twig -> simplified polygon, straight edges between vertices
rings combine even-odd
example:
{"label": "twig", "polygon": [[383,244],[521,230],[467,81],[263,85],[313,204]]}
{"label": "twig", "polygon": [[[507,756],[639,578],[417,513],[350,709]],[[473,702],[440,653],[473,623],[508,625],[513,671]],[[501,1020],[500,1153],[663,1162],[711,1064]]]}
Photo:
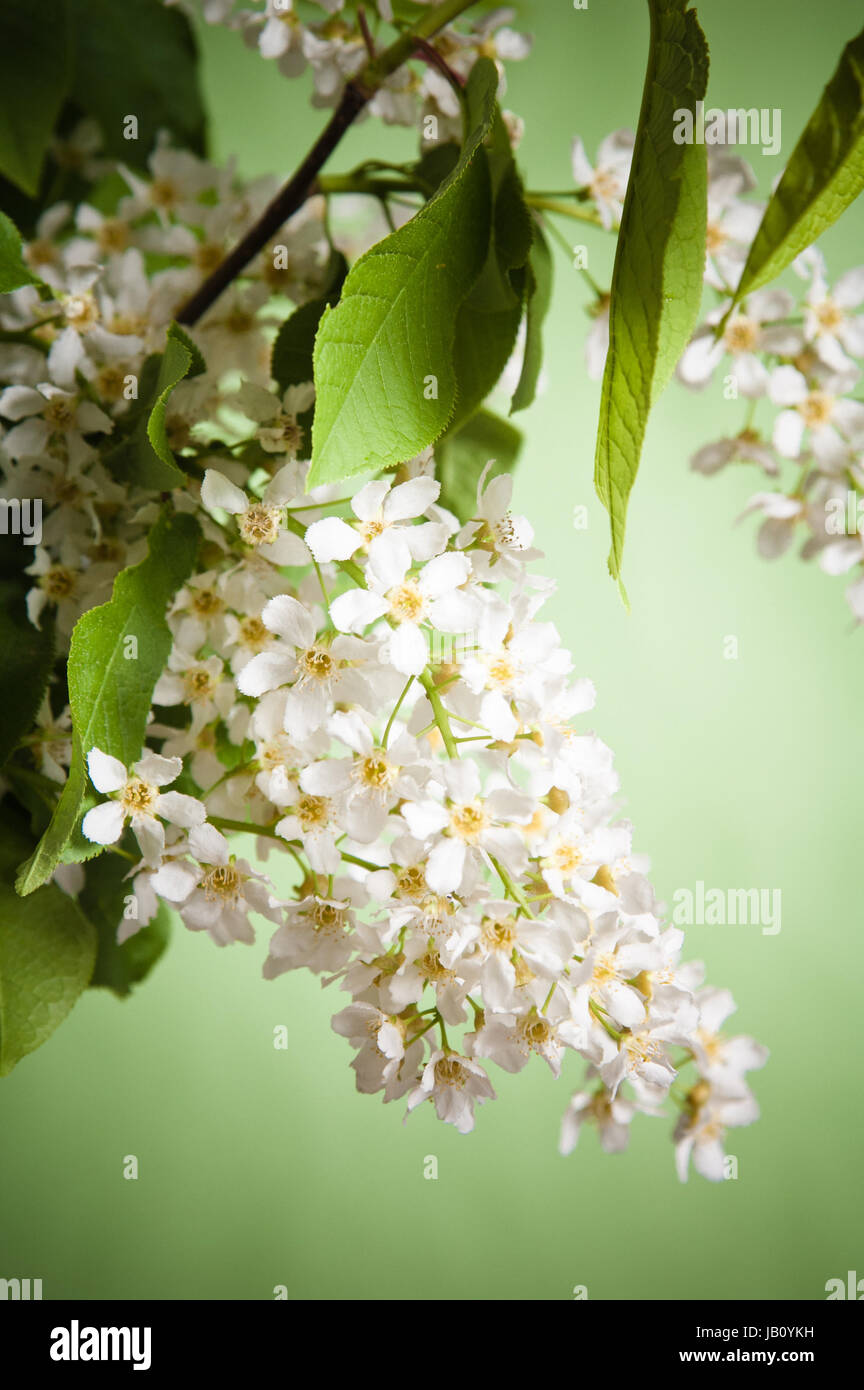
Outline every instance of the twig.
{"label": "twig", "polygon": [[373,62],[376,58],[376,52],[373,39],[369,29],[364,7],[360,6],[357,11],[358,24],[369,56]]}
{"label": "twig", "polygon": [[229,254],[183,305],[176,316],[179,324],[194,325],[287,220],[306,201],[318,173],[343,136],[372,95],[354,81],[347,83],[337,107],[324,130],[292,177],[269,204],[261,216]]}
{"label": "twig", "polygon": [[431,43],[424,39],[416,39],[415,56],[422,57],[432,66],[439,70],[448,81],[457,91],[465,85],[464,79],[450,67],[442,55]]}
{"label": "twig", "polygon": [[403,34],[376,58],[370,60],[360,73],[346,84],[338,104],[325,128],[293,176],[228,256],[181,307],[176,316],[178,323],[194,325],[293,213],[297,211],[311,193],[319,172],[349,127],[386,80],[407,61],[436,33],[470,7],[476,0],[443,0],[421,16],[416,28]]}

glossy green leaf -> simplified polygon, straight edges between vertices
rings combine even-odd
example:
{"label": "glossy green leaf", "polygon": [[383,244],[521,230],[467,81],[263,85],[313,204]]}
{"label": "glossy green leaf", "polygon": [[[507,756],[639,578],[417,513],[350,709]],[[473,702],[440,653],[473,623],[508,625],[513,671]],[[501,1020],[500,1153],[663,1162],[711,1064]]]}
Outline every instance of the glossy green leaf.
{"label": "glossy green leaf", "polygon": [[168,330],[164,354],[149,356],[142,368],[138,385],[138,396],[119,423],[116,440],[105,453],[104,462],[116,480],[128,485],[161,491],[187,485],[187,476],[177,462],[169,442],[166,429],[171,393],[184,378],[201,374],[206,368],[198,347],[179,325],[172,323]]}
{"label": "glossy green leaf", "polygon": [[649,0],[651,31],[649,55],[633,161],[619,232],[611,289],[609,350],[603,380],[595,464],[595,487],[610,516],[612,542],[609,560],[610,573],[620,581],[628,501],[639,465],[649,411],[671,375],[698,317],[702,294],[706,221],[706,155],[704,145],[674,143],[675,113],[685,109],[695,113],[696,102],[704,98],[708,68],[707,44],[688,0]]}
{"label": "glossy green leaf", "polygon": [[18,892],[27,895],[46,881],[62,858],[89,858],[100,850],[82,838],[78,827],[87,789],[85,756],[94,745],[128,765],[140,756],[153,689],[170,652],[171,636],[165,616],[167,604],[192,571],[200,533],[197,521],[188,514],[173,514],[166,510],[150,533],[147,558],[118,575],[110,601],[83,614],[73,631],[67,673],[73,724],[73,756],[68,778],[48,828],[28,861],[21,868],[17,884]]}
{"label": "glossy green leaf", "polygon": [[550,250],[539,226],[535,224],[533,241],[530,254],[528,284],[526,294],[526,329],[524,353],[520,377],[512,399],[511,414],[528,407],[535,398],[543,360],[543,326],[551,301],[553,274],[553,264]]}
{"label": "glossy green leaf", "polygon": [[468,123],[459,162],[434,195],[408,223],[362,256],[350,271],[338,305],[323,312],[316,340],[314,359],[316,401],[310,486],[396,465],[420,452],[439,436],[452,417],[457,397],[457,375],[454,369],[454,337],[458,310],[483,267],[489,245],[490,191],[487,161],[479,156],[494,115],[498,73],[490,60],[480,59],[471,71],[466,98],[467,109],[477,115]]}
{"label": "glossy green leaf", "polygon": [[845,47],[836,70],[808,122],[769,201],[755,237],[735,295],[735,302],[777,277],[797,256],[831,226],[864,189],[864,30]]}
{"label": "glossy green leaf", "polygon": [[39,1047],[63,1021],[91,979],[96,957],[96,931],[73,898],[66,895],[56,884],[48,884],[23,902],[15,893],[12,883],[15,864],[27,847],[26,833],[7,803],[2,806],[0,829],[0,1076],[6,1076],[22,1058]]}
{"label": "glossy green leaf", "polygon": [[23,259],[21,238],[14,224],[4,213],[0,212],[0,294],[5,294],[26,285],[37,285],[41,283],[37,277],[33,275]]}
{"label": "glossy green leaf", "polygon": [[522,316],[527,276],[526,266],[532,241],[532,225],[504,121],[496,109],[485,154],[489,164],[493,209],[488,248],[483,270],[458,313],[454,358],[458,385],[457,403],[450,424],[457,428],[476,411],[497,382],[514,349]]}
{"label": "glossy green leaf", "polygon": [[171,394],[180,381],[189,376],[193,377],[204,373],[206,365],[198,347],[183,329],[173,322],[168,329],[166,347],[160,366],[156,387],[156,398],[148,419],[146,430],[147,438],[158,459],[175,479],[172,486],[185,485],[186,476],[176,462],[165,428],[168,405]]}

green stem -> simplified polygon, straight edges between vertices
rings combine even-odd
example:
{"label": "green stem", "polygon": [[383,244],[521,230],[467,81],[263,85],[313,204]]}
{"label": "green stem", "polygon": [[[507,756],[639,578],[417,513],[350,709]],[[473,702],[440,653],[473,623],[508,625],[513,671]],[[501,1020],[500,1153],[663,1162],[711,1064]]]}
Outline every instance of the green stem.
{"label": "green stem", "polygon": [[273,827],[265,827],[252,823],[219,816],[210,816],[210,823],[218,829],[239,832],[273,839],[285,844],[282,836],[278,835]]}
{"label": "green stem", "polygon": [[506,892],[519,906],[524,914],[531,920],[535,920],[524,894],[514,882],[509,872],[505,870],[495,857],[489,854],[488,858],[505,887]]}
{"label": "green stem", "polygon": [[380,872],[382,866],[353,855],[340,849],[340,853],[343,860],[372,872]]}
{"label": "green stem", "polygon": [[441,699],[440,695],[429,673],[425,672],[418,677],[427,695],[447,752],[450,758],[454,759],[458,758],[458,749],[450,726],[449,717]]}
{"label": "green stem", "polygon": [[382,739],[382,747],[386,750],[391,729],[397,714],[411,687],[415,678],[412,674],[408,679],[389,717]]}
{"label": "green stem", "polygon": [[[604,227],[602,221],[596,211],[588,211],[572,207],[557,200],[530,193],[525,194],[528,206],[536,210],[552,213],[600,227]],[[608,230],[617,230],[613,228]]]}
{"label": "green stem", "polygon": [[620,1043],[623,1034],[614,1029],[598,1006],[595,1003],[593,999],[589,999],[589,1005],[590,1011],[614,1040]]}

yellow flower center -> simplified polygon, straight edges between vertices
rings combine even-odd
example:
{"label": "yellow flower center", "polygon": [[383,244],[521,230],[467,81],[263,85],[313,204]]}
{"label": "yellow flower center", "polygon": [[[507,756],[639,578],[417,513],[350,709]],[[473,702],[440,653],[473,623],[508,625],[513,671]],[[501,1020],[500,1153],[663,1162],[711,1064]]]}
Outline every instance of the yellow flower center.
{"label": "yellow flower center", "polygon": [[124,787],[120,799],[125,811],[130,815],[143,814],[151,814],[159,794],[157,788],[136,777],[129,780]]}
{"label": "yellow flower center", "polygon": [[130,240],[130,230],[128,224],[121,219],[109,218],[104,220],[98,230],[96,240],[101,250],[108,253],[118,253],[123,251],[128,247]]}
{"label": "yellow flower center", "polygon": [[742,315],[733,319],[726,328],[724,335],[724,342],[729,352],[734,354],[749,353],[754,350],[758,341],[759,325]]}
{"label": "yellow flower center", "polygon": [[185,672],[183,678],[185,693],[185,702],[203,701],[211,697],[219,680],[204,667],[193,667]]}
{"label": "yellow flower center", "polygon": [[296,808],[297,816],[304,832],[319,827],[326,826],[329,820],[329,801],[325,798],[305,794],[300,798]]}
{"label": "yellow flower center", "polygon": [[476,843],[489,824],[489,817],[483,805],[478,799],[471,803],[453,806],[450,813],[450,829],[454,835],[469,844]]}
{"label": "yellow flower center", "polygon": [[220,899],[226,902],[236,902],[242,880],[238,871],[232,864],[212,867],[205,875],[201,882],[200,886],[206,897],[210,899]]}
{"label": "yellow flower center", "polygon": [[516,926],[514,918],[508,917],[501,921],[486,919],[482,926],[482,935],[484,943],[489,949],[503,952],[510,954],[516,944],[517,938]]}
{"label": "yellow flower center", "polygon": [[124,367],[115,363],[103,365],[98,372],[96,378],[96,386],[99,396],[103,399],[111,401],[119,400],[123,395],[126,373]]}
{"label": "yellow flower center", "polygon": [[64,302],[64,313],[67,323],[73,326],[81,333],[87,333],[99,320],[100,314],[93,294],[89,291],[76,295],[68,296]]}
{"label": "yellow flower center", "polygon": [[130,312],[118,312],[113,317],[109,326],[111,332],[120,336],[144,336],[148,326],[146,318],[141,315],[134,314]]}
{"label": "yellow flower center", "polygon": [[844,311],[830,299],[825,299],[815,308],[814,315],[819,327],[828,332],[832,332],[841,326],[844,320]]}
{"label": "yellow flower center", "polygon": [[362,757],[357,766],[355,774],[362,785],[376,791],[388,791],[396,779],[398,769],[391,764],[381,751]]}
{"label": "yellow flower center", "polygon": [[74,571],[64,566],[55,566],[39,579],[39,583],[52,600],[58,601],[68,597],[73,593],[76,585],[76,576]]}
{"label": "yellow flower center", "polygon": [[228,314],[224,320],[224,325],[228,332],[237,335],[243,335],[251,331],[255,324],[255,316],[247,310],[237,307]]}
{"label": "yellow flower center", "polygon": [[502,655],[492,660],[488,666],[489,683],[506,689],[512,684],[516,675],[515,665],[509,656]]}
{"label": "yellow flower center", "polygon": [[156,177],[150,187],[150,199],[154,206],[165,209],[171,209],[179,202],[181,194],[179,187],[168,177]]}
{"label": "yellow flower center", "polygon": [[817,427],[826,425],[831,417],[834,405],[834,397],[825,392],[817,390],[810,393],[801,404],[799,408],[806,424],[811,427]]}
{"label": "yellow flower center", "polygon": [[298,666],[303,680],[312,680],[323,683],[330,681],[336,673],[337,664],[331,654],[325,647],[316,644],[298,653]]}
{"label": "yellow flower center", "polygon": [[264,624],[260,616],[248,616],[240,621],[239,634],[240,642],[246,647],[256,651],[265,648],[272,639],[271,634]]}
{"label": "yellow flower center", "polygon": [[397,871],[397,887],[396,891],[398,896],[414,900],[422,899],[428,891],[424,872],[420,866],[411,866]]}
{"label": "yellow flower center", "polygon": [[546,1019],[533,1013],[519,1019],[517,1027],[522,1040],[531,1048],[540,1049],[549,1042],[552,1037],[552,1028]]}
{"label": "yellow flower center", "polygon": [[53,430],[68,431],[74,427],[76,418],[76,401],[63,397],[54,397],[48,404],[44,412],[44,418],[46,422]]}
{"label": "yellow flower center", "polygon": [[315,925],[317,929],[331,935],[340,935],[344,929],[344,910],[337,905],[330,902],[318,900],[312,914]]}
{"label": "yellow flower center", "polygon": [[224,610],[224,602],[214,589],[207,587],[196,590],[190,601],[190,609],[200,617],[206,617],[214,615]]}
{"label": "yellow flower center", "polygon": [[279,534],[282,509],[275,505],[263,503],[254,503],[238,517],[238,526],[241,536],[246,543],[255,546],[274,542]]}
{"label": "yellow flower center", "polygon": [[445,1057],[438,1060],[435,1065],[435,1079],[437,1084],[460,1089],[464,1086],[467,1078],[465,1071],[461,1064],[455,1057]]}
{"label": "yellow flower center", "polygon": [[399,622],[405,621],[416,622],[422,618],[425,610],[425,600],[415,580],[407,580],[401,585],[391,590],[387,596],[390,606],[390,612],[393,618]]}

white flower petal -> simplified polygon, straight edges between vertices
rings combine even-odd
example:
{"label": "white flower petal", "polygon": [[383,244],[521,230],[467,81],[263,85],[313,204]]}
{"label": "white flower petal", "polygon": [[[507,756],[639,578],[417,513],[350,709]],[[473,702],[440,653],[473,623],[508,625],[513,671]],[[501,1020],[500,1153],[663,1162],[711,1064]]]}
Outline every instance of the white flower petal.
{"label": "white flower petal", "polygon": [[216,469],[207,469],[201,486],[201,501],[208,510],[223,510],[232,514],[241,514],[247,510],[249,503],[245,493]]}
{"label": "white flower petal", "polygon": [[87,756],[88,773],[91,781],[98,791],[102,793],[116,792],[125,786],[128,776],[126,768],[119,760],[94,747],[89,752]]}
{"label": "white flower petal", "polygon": [[310,551],[320,563],[327,563],[336,560],[347,560],[359,549],[364,541],[360,533],[343,520],[336,517],[330,517],[313,523],[306,529],[305,540]]}
{"label": "white flower petal", "polygon": [[125,817],[122,805],[116,801],[108,801],[90,810],[83,819],[81,827],[83,835],[93,842],[105,845],[115,843],[120,837],[123,831]]}

